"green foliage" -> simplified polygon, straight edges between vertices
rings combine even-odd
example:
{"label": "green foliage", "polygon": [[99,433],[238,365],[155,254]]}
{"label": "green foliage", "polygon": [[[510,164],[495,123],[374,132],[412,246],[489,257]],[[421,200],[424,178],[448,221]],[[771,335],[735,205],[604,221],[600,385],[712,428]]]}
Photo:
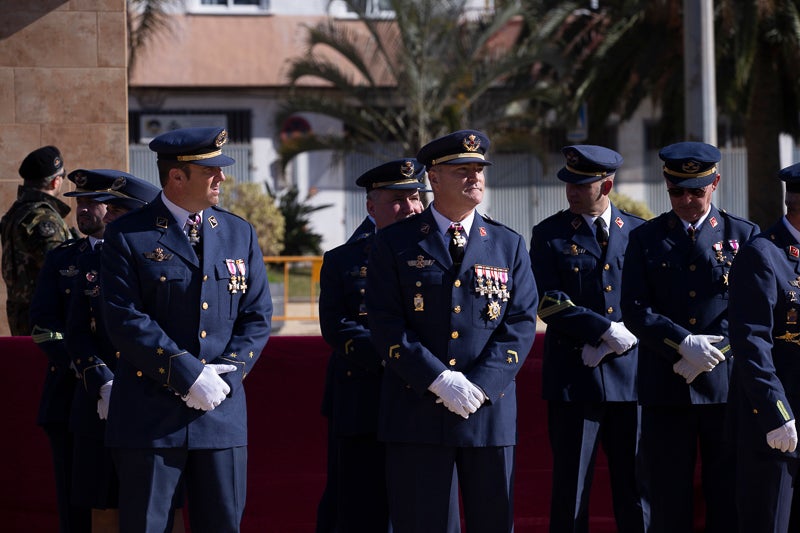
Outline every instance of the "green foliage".
{"label": "green foliage", "polygon": [[499,3],[494,10],[465,10],[465,0],[389,0],[396,17],[390,19],[370,17],[364,13],[363,2],[345,0],[359,20],[329,20],[308,29],[306,54],[290,61],[288,77],[292,86],[284,107],[275,119],[279,125],[293,113],[316,113],[337,119],[347,126],[343,135],[309,135],[310,139],[285,143],[280,148],[282,165],[302,151],[317,149],[370,152],[373,146],[400,145],[400,153],[414,154],[421,145],[438,136],[465,127],[481,129],[493,134],[495,130],[520,129],[529,134],[543,123],[541,105],[563,96],[563,92],[531,75],[540,61],[538,33],[529,29],[523,6],[518,2]]}
{"label": "green foliage", "polygon": [[321,244],[322,236],[310,230],[310,215],[317,211],[331,206],[331,204],[312,206],[307,203],[308,198],[304,201],[299,201],[299,191],[293,184],[280,198],[279,207],[286,224],[286,228],[283,251],[281,255],[289,256],[296,255],[320,255],[322,251]]}
{"label": "green foliage", "polygon": [[275,204],[275,200],[266,190],[263,183],[236,183],[232,177],[228,176],[222,187],[220,202],[220,206],[246,219],[255,227],[262,253],[268,256],[280,254],[284,248],[285,228],[285,222],[282,213]]}
{"label": "green foliage", "polygon": [[613,191],[608,195],[613,204],[618,208],[647,220],[652,219],[655,215],[649,208],[645,202],[632,199],[629,196]]}

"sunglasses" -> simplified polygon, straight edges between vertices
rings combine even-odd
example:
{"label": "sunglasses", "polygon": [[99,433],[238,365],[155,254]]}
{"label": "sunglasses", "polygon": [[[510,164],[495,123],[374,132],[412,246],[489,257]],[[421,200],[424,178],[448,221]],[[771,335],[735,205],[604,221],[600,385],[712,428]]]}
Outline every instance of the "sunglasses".
{"label": "sunglasses", "polygon": [[685,193],[689,193],[692,197],[699,198],[705,196],[707,188],[706,187],[700,188],[667,187],[667,191],[669,196],[677,198],[682,197]]}

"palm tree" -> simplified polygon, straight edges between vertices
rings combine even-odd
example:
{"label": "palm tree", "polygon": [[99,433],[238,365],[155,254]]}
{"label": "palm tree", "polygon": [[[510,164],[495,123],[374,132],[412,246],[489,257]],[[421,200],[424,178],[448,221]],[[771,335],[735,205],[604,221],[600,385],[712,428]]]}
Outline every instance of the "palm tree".
{"label": "palm tree", "polygon": [[169,15],[170,7],[179,5],[183,0],[127,0],[127,12],[126,21],[128,37],[128,74],[132,71],[138,51],[142,49],[147,42],[152,40],[159,32],[169,31]]}
{"label": "palm tree", "polygon": [[[799,128],[800,87],[797,82],[800,66],[797,61],[800,51],[800,17],[798,0],[722,0],[715,11],[718,104],[722,114],[743,127],[748,156],[748,193],[750,218],[763,226],[772,222],[783,211],[779,184],[775,177],[780,167],[778,137],[781,132],[797,134]],[[569,78],[576,98],[562,112],[569,116],[584,101],[589,102],[590,124],[603,124],[616,112],[622,120],[628,119],[645,98],[652,98],[661,109],[661,144],[683,139],[683,79],[682,0],[643,2],[632,0],[604,0],[600,9],[593,12],[585,9],[586,2],[558,3],[561,10],[574,10],[548,38],[560,40],[575,68]]]}
{"label": "palm tree", "polygon": [[[290,62],[289,75],[292,89],[278,123],[295,112],[312,112],[339,119],[347,130],[341,134],[305,136],[283,144],[281,153],[284,164],[296,154],[310,149],[365,150],[372,144],[400,145],[403,153],[415,153],[418,147],[434,137],[465,127],[485,129],[513,124],[513,118],[539,103],[552,101],[558,93],[547,83],[531,83],[531,72],[541,58],[534,33],[526,30],[524,14],[516,1],[493,12],[465,14],[465,0],[389,0],[395,15],[393,19],[369,17],[359,5],[364,3],[347,0],[349,7],[358,14],[357,22],[330,21],[308,29],[307,54]],[[510,34],[515,42],[499,42]]]}

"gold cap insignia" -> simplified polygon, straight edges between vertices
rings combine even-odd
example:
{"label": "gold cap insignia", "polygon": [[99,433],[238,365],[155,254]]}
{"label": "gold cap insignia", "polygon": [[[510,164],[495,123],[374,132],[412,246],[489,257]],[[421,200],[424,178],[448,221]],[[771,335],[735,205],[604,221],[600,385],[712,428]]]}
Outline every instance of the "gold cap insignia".
{"label": "gold cap insignia", "polygon": [[119,190],[125,187],[127,182],[126,178],[122,176],[119,176],[121,177],[116,178],[111,187],[112,190]]}
{"label": "gold cap insignia", "polygon": [[410,161],[406,161],[401,165],[400,172],[403,176],[408,178],[414,175],[414,164]]}
{"label": "gold cap insignia", "polygon": [[478,150],[480,146],[481,142],[479,138],[478,138],[473,134],[469,134],[463,141],[463,145],[465,149],[469,152],[474,152]]}
{"label": "gold cap insignia", "polygon": [[218,135],[215,140],[215,146],[218,148],[225,144],[226,143],[228,139],[228,135],[227,130],[223,129]]}

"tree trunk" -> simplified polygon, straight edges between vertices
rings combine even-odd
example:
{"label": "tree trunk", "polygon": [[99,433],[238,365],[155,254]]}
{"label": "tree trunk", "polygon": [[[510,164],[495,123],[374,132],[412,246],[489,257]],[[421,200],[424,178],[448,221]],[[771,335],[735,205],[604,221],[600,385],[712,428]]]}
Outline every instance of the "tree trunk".
{"label": "tree trunk", "polygon": [[773,58],[772,50],[763,42],[758,45],[757,55],[751,77],[752,85],[745,126],[745,141],[747,150],[748,194],[749,219],[757,223],[763,229],[774,223],[783,213],[783,197],[781,183],[777,177],[780,167],[779,138],[781,121],[777,118],[782,116],[783,110],[780,77],[777,71],[777,65]]}

